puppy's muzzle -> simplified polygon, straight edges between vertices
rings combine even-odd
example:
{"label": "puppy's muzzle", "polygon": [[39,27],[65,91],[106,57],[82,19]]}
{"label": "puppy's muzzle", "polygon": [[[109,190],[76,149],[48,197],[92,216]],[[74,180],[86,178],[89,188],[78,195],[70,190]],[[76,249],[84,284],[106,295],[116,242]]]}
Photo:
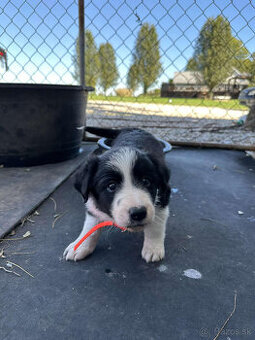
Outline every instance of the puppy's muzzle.
{"label": "puppy's muzzle", "polygon": [[138,224],[136,223],[141,222],[146,218],[147,214],[147,210],[145,206],[141,206],[139,207],[133,207],[129,209],[129,213],[130,221],[135,224]]}

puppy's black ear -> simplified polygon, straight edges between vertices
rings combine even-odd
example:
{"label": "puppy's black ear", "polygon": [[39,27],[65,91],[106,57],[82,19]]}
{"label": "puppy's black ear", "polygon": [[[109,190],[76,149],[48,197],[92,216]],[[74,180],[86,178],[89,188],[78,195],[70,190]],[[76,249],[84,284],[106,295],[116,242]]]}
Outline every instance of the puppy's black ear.
{"label": "puppy's black ear", "polygon": [[165,165],[161,168],[159,167],[160,182],[159,187],[159,202],[161,207],[166,207],[169,203],[170,198],[171,188],[169,184],[170,175],[170,171]]}
{"label": "puppy's black ear", "polygon": [[151,159],[155,167],[155,169],[158,174],[158,181],[159,189],[158,187],[159,193],[158,191],[159,199],[158,204],[161,208],[166,207],[169,203],[170,198],[171,188],[169,184],[170,175],[170,171],[167,167],[164,161],[151,157]]}
{"label": "puppy's black ear", "polygon": [[75,173],[74,180],[74,185],[77,190],[81,193],[83,197],[85,202],[88,200],[88,196],[90,191],[93,184],[93,178],[95,175],[97,170],[98,164],[98,157],[94,155],[90,156],[85,164],[81,165],[77,172]]}

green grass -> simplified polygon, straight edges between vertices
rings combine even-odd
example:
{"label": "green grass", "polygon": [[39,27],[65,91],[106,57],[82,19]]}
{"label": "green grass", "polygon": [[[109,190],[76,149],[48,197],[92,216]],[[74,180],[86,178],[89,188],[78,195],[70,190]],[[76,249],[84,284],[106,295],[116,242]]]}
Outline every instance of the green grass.
{"label": "green grass", "polygon": [[171,98],[171,103],[169,103],[170,98],[166,98],[147,96],[131,97],[109,96],[89,94],[89,100],[113,101],[120,102],[146,103],[164,104],[175,105],[197,106],[212,107],[217,107],[226,109],[241,110],[248,110],[247,106],[240,105],[238,99],[232,99],[227,101],[223,101],[206,99],[201,99],[193,98],[195,99],[185,98]]}

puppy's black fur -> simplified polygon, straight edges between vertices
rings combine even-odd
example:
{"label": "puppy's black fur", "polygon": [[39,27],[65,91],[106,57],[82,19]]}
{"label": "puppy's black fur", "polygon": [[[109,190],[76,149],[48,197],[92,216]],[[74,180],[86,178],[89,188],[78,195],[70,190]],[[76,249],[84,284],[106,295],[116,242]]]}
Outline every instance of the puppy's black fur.
{"label": "puppy's black fur", "polygon": [[78,249],[74,251],[74,245],[79,241],[99,222],[111,220],[118,225],[124,227],[130,232],[143,231],[144,239],[141,255],[146,262],[154,262],[162,260],[165,255],[164,244],[166,225],[169,214],[169,204],[170,188],[168,183],[170,174],[165,163],[162,144],[148,132],[138,129],[129,129],[117,130],[86,127],[87,131],[107,138],[111,143],[111,149],[106,151],[101,148],[97,149],[80,169],[75,177],[75,186],[82,194],[86,203],[86,216],[82,230],[78,238],[65,249],[64,254],[66,260],[80,260],[91,254],[95,249],[100,233],[99,229],[85,240]]}
{"label": "puppy's black fur", "polygon": [[92,154],[85,165],[80,168],[75,178],[75,186],[77,190],[81,192],[86,202],[90,194],[94,197],[99,210],[111,216],[111,204],[114,198],[115,193],[119,190],[123,181],[122,174],[109,167],[109,163],[114,153],[118,152],[123,148],[130,148],[135,150],[136,158],[133,169],[132,176],[133,185],[149,192],[154,205],[163,208],[167,206],[169,202],[170,192],[169,179],[170,173],[165,163],[162,144],[152,134],[140,129],[130,129],[116,130],[90,127],[86,127],[86,131],[104,137],[109,138],[111,142],[111,149],[106,152],[102,152],[100,156]]}

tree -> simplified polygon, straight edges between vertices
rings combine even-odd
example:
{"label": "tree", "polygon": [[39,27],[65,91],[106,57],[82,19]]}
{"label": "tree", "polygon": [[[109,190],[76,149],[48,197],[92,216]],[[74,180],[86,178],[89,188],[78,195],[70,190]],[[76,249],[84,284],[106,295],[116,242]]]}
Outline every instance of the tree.
{"label": "tree", "polygon": [[128,88],[133,92],[138,88],[139,84],[138,76],[138,72],[137,68],[135,64],[133,64],[130,68],[128,72],[127,79]]}
{"label": "tree", "polygon": [[194,57],[193,57],[189,59],[185,69],[187,71],[198,71],[199,66],[198,66],[197,62]]}
{"label": "tree", "polygon": [[[129,71],[129,77],[130,81],[132,78],[132,84],[141,84],[143,88],[143,93],[146,94],[148,89],[157,79],[162,71],[162,68],[160,60],[159,42],[155,26],[147,23],[142,25],[136,40],[135,49],[133,55],[133,62],[131,67]],[[130,75],[132,75],[131,79],[130,79]]]}
{"label": "tree", "polygon": [[[85,81],[86,85],[94,87],[96,86],[99,76],[99,60],[97,48],[92,34],[91,31],[87,30],[85,32]],[[80,61],[79,40],[77,37],[76,41],[76,45],[75,54],[72,58],[74,65],[74,73],[73,75],[74,79],[80,82],[80,69],[79,71]]]}
{"label": "tree", "polygon": [[197,40],[193,57],[187,62],[186,70],[195,71],[200,71],[203,75],[205,82],[209,88],[209,92],[212,93],[212,89],[223,81],[229,76],[230,76],[234,68],[235,68],[242,72],[248,72],[250,66],[249,51],[243,46],[243,42],[232,36],[231,27],[229,21],[220,15],[215,18],[209,18],[201,29]]}
{"label": "tree", "polygon": [[[241,41],[234,37],[232,37],[230,41],[229,48],[229,50],[225,52],[228,57],[232,67],[242,72],[248,72],[249,74],[250,64],[251,66],[250,54],[246,47],[243,45],[242,41]],[[189,59],[186,66],[185,70],[188,71],[197,71],[202,68],[201,67],[198,63],[199,58],[195,56]]]}
{"label": "tree", "polygon": [[195,48],[194,59],[198,65],[198,69],[202,72],[205,82],[209,89],[210,94],[212,94],[212,89],[226,79],[230,75],[232,70],[231,49],[231,42],[232,36],[230,24],[227,19],[221,16],[214,18],[209,18],[201,29]]}
{"label": "tree", "polygon": [[248,50],[238,38],[232,37],[231,41],[230,42],[230,49],[229,53],[231,61],[231,65],[238,70],[242,72],[249,72],[250,63],[250,59],[249,58],[250,54]]}
{"label": "tree", "polygon": [[[245,123],[245,127],[255,131],[255,105],[253,105],[250,109]],[[249,67],[249,72],[251,76],[251,85],[255,86],[255,53],[252,53],[250,62]]]}
{"label": "tree", "polygon": [[247,66],[248,72],[249,73],[251,77],[250,80],[251,86],[255,86],[255,52],[251,54],[251,58],[249,59],[248,60]]}
{"label": "tree", "polygon": [[106,44],[101,44],[99,48],[99,57],[100,65],[99,78],[100,84],[102,87],[105,94],[107,90],[115,85],[119,77],[118,70],[116,64],[116,59],[113,47],[110,43],[104,43]]}

